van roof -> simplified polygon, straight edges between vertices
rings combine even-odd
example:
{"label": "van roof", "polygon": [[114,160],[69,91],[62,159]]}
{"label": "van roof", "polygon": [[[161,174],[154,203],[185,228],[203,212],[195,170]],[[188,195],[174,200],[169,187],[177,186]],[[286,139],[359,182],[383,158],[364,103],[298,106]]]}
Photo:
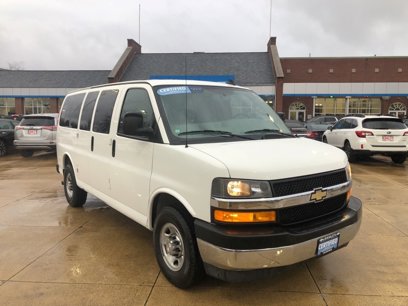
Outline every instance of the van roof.
{"label": "van roof", "polygon": [[27,114],[22,116],[25,117],[39,117],[37,116],[46,117],[58,117],[58,113],[38,113],[36,114]]}
{"label": "van roof", "polygon": [[238,86],[220,82],[201,81],[193,80],[186,80],[164,79],[152,79],[150,80],[139,80],[120,82],[103,84],[84,88],[73,91],[72,93],[85,90],[99,88],[104,87],[108,87],[121,85],[142,84],[148,84],[152,86],[169,85],[191,85],[214,86],[224,87],[239,88],[245,88]]}

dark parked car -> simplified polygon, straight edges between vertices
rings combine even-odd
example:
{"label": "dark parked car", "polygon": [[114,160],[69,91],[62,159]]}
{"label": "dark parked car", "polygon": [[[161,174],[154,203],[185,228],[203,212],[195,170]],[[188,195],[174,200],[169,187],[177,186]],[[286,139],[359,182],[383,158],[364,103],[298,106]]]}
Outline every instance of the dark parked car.
{"label": "dark parked car", "polygon": [[9,119],[0,119],[0,156],[2,156],[6,155],[9,147],[13,144],[14,136],[14,130],[16,123],[16,121]]}
{"label": "dark parked car", "polygon": [[310,128],[306,128],[303,122],[296,120],[285,120],[285,123],[291,131],[293,136],[304,137],[320,141],[322,140],[322,136],[324,132],[327,129],[324,129],[318,126],[311,126]]}
{"label": "dark parked car", "polygon": [[315,140],[322,141],[322,139],[323,135],[326,130],[321,127],[317,126],[311,127],[312,128],[308,128],[308,135],[307,137]]}
{"label": "dark parked car", "polygon": [[308,131],[304,126],[304,123],[300,121],[296,120],[286,120],[284,121],[286,125],[290,130],[292,134],[292,135],[302,137],[307,137]]}

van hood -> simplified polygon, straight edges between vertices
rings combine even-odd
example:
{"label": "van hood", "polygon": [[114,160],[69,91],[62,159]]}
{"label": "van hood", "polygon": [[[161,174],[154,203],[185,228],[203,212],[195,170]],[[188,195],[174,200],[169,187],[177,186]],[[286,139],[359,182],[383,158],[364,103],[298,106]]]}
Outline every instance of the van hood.
{"label": "van hood", "polygon": [[231,178],[270,180],[307,175],[318,173],[331,171],[345,168],[348,162],[347,157],[343,151],[333,146],[313,140],[305,138],[286,138],[284,139],[278,139],[260,140],[203,144],[191,144],[190,147],[210,156],[224,164],[229,172]]}

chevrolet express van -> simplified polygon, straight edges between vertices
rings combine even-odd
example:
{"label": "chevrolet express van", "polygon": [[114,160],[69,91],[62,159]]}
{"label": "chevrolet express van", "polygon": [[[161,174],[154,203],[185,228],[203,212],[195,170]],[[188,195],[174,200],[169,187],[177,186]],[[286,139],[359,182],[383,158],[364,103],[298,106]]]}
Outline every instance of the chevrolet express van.
{"label": "chevrolet express van", "polygon": [[152,231],[156,259],[165,277],[177,287],[186,288],[197,282],[204,273],[229,281],[252,278],[268,272],[271,268],[289,265],[329,253],[347,245],[356,235],[361,224],[362,206],[360,200],[351,196],[352,178],[345,152],[332,146],[305,138],[294,137],[276,113],[258,96],[248,89],[225,84],[194,81],[150,80],[115,83],[83,89],[67,95],[62,105],[57,132],[58,172],[62,174],[66,199],[72,207],[81,207],[86,203],[87,193],[91,193],[115,209]]}

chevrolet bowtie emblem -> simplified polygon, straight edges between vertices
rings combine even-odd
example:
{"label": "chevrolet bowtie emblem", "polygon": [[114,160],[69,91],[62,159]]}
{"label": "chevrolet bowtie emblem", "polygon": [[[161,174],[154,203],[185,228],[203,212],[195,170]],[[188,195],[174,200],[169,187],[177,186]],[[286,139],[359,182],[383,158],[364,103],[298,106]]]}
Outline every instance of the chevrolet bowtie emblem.
{"label": "chevrolet bowtie emblem", "polygon": [[319,202],[325,199],[327,195],[327,191],[326,191],[321,188],[317,188],[311,193],[310,200],[310,201]]}

